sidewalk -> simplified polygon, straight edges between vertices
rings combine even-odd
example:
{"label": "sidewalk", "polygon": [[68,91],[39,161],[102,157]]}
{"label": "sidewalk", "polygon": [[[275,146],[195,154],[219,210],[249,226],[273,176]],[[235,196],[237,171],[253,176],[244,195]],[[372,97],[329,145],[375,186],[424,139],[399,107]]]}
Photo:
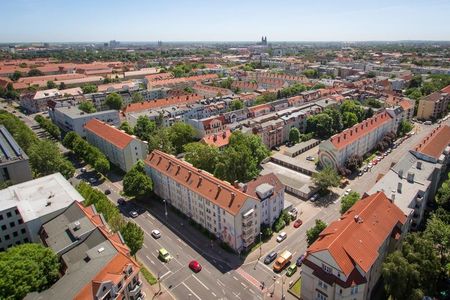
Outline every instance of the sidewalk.
{"label": "sidewalk", "polygon": [[143,283],[141,290],[145,295],[145,299],[149,299],[168,300],[173,300],[176,298],[173,298],[171,294],[167,292],[167,291],[162,284],[161,287],[161,294],[156,294],[159,292],[159,288],[158,284],[153,285],[153,286],[148,283],[145,279],[146,278],[142,278],[140,279],[144,282]]}

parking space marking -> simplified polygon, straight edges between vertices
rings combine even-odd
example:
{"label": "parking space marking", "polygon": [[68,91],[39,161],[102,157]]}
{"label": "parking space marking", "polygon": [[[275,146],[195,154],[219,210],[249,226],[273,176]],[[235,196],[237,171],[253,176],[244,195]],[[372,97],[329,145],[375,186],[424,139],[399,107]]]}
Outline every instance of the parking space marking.
{"label": "parking space marking", "polygon": [[198,295],[194,293],[194,291],[187,286],[183,281],[182,284],[182,285],[192,293],[197,299],[201,300],[201,299]]}
{"label": "parking space marking", "polygon": [[198,281],[205,289],[210,290],[210,288],[208,287],[203,283],[194,275],[192,277]]}
{"label": "parking space marking", "polygon": [[239,279],[234,276],[232,276],[234,280],[235,279],[237,282],[238,280]]}

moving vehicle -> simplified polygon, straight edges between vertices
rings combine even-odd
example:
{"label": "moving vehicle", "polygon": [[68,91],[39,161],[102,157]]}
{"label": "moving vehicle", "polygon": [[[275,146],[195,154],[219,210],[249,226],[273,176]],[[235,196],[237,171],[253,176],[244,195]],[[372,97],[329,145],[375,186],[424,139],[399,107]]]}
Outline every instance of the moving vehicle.
{"label": "moving vehicle", "polygon": [[294,222],[294,223],[293,227],[296,228],[300,227],[303,223],[302,220],[298,219]]}
{"label": "moving vehicle", "polygon": [[287,238],[287,234],[286,232],[282,232],[277,236],[277,240],[276,238],[277,242],[281,243],[279,242],[281,242]]}
{"label": "moving vehicle", "polygon": [[292,253],[286,250],[285,251],[281,253],[281,254],[276,260],[273,266],[273,270],[276,272],[280,272],[290,261],[292,258]]}
{"label": "moving vehicle", "polygon": [[202,269],[202,268],[198,261],[194,260],[189,263],[189,268],[196,273],[200,272]]}
{"label": "moving vehicle", "polygon": [[290,277],[291,276],[297,271],[297,266],[295,265],[291,265],[287,268],[286,275]]}
{"label": "moving vehicle", "polygon": [[305,258],[306,257],[305,254],[303,254],[297,259],[296,264],[297,266],[301,266],[303,262],[303,261]]}
{"label": "moving vehicle", "polygon": [[166,262],[169,262],[172,258],[169,253],[165,248],[162,248],[158,250],[158,259],[159,257],[162,261]]}
{"label": "moving vehicle", "polygon": [[156,230],[152,230],[151,234],[153,238],[157,239],[161,237],[161,234],[159,230],[155,229]]}
{"label": "moving vehicle", "polygon": [[276,259],[277,255],[278,254],[274,251],[271,252],[265,257],[264,262],[265,264],[269,264],[274,260]]}
{"label": "moving vehicle", "polygon": [[135,211],[131,211],[130,214],[130,216],[134,218],[138,217],[138,213]]}

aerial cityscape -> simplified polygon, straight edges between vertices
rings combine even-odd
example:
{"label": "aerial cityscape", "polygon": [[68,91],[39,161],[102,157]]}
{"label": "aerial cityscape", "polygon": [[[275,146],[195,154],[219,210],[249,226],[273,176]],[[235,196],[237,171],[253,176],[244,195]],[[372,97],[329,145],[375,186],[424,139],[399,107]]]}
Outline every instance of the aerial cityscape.
{"label": "aerial cityscape", "polygon": [[91,1],[19,0],[2,3],[0,18],[0,104],[0,299],[53,300],[235,299],[242,300],[450,300],[450,2],[445,0],[315,1],[227,1]]}

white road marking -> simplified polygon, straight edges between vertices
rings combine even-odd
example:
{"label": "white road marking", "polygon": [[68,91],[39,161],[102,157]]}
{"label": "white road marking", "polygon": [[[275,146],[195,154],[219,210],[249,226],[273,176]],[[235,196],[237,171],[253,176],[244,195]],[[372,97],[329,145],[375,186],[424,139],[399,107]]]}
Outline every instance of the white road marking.
{"label": "white road marking", "polygon": [[232,276],[234,280],[235,278],[236,281],[239,279],[234,276]]}
{"label": "white road marking", "polygon": [[239,294],[241,293],[237,294],[233,292],[233,294],[236,298],[240,299]]}
{"label": "white road marking", "polygon": [[181,239],[177,238],[177,241],[183,244],[183,246],[187,247],[187,244],[182,241]]}
{"label": "white road marking", "polygon": [[198,281],[202,286],[208,290],[210,290],[209,287],[208,287],[203,283],[194,275],[192,277]]}
{"label": "white road marking", "polygon": [[151,214],[147,213],[148,218],[149,216],[152,220],[156,220],[155,219]]}
{"label": "white road marking", "polygon": [[154,260],[150,260],[150,262],[154,265],[156,264],[152,261]]}
{"label": "white road marking", "polygon": [[242,281],[241,284],[244,288],[247,288],[247,284],[246,286]]}
{"label": "white road marking", "polygon": [[213,292],[211,292],[214,297],[217,297],[217,295]]}
{"label": "white road marking", "polygon": [[191,289],[183,282],[182,285],[192,293],[197,299],[201,300],[201,299],[197,294],[196,295],[192,289]]}
{"label": "white road marking", "polygon": [[161,280],[167,275],[172,272],[170,270],[168,271],[161,276],[160,275],[160,280]]}
{"label": "white road marking", "polygon": [[255,294],[255,292],[251,289],[248,290],[253,294]]}
{"label": "white road marking", "polygon": [[144,242],[143,247],[146,249],[148,249],[148,245],[147,247],[145,243]]}
{"label": "white road marking", "polygon": [[217,279],[217,283],[221,286],[225,286],[225,284],[221,282],[221,281]]}

